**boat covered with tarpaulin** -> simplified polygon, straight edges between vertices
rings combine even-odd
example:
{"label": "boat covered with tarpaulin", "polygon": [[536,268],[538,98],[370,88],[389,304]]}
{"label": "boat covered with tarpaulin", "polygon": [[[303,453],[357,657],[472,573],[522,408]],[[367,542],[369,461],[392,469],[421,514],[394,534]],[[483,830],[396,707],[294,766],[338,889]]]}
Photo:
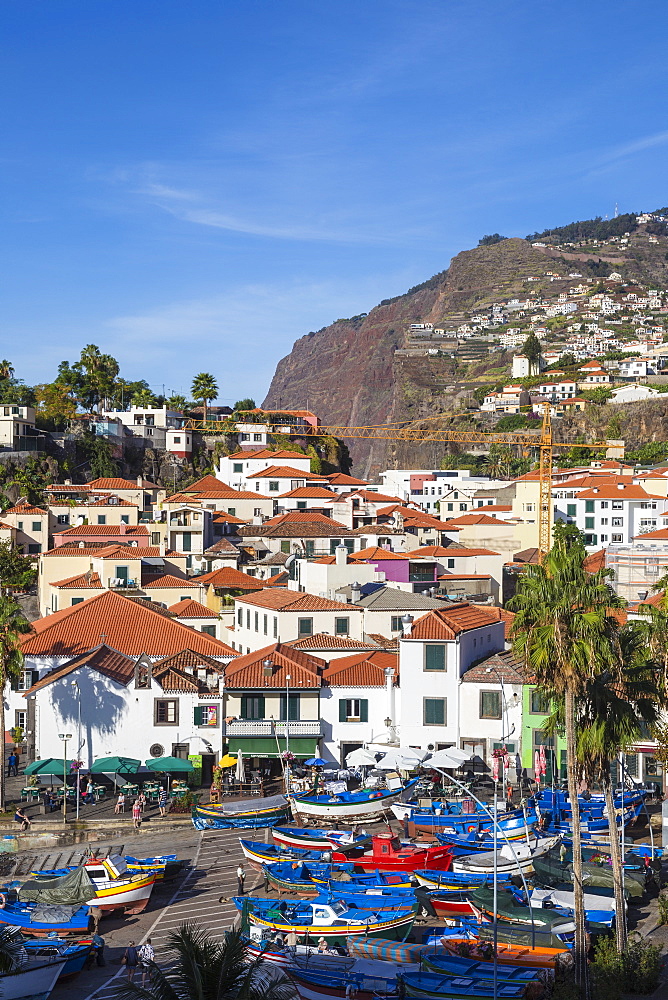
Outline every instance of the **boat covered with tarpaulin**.
{"label": "boat covered with tarpaulin", "polygon": [[360,789],[356,791],[342,791],[335,794],[307,792],[289,797],[294,816],[304,821],[317,819],[321,822],[345,823],[381,819],[388,811],[393,804],[410,796],[418,780],[415,778],[402,787],[395,789]]}

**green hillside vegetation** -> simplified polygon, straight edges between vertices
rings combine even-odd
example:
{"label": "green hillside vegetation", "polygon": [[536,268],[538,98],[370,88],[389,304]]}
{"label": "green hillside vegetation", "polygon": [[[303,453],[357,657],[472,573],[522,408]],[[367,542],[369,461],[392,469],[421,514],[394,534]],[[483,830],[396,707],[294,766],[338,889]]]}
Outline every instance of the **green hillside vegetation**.
{"label": "green hillside vegetation", "polygon": [[611,219],[604,220],[600,216],[593,219],[573,222],[561,227],[556,227],[529,235],[525,238],[530,242],[543,241],[555,244],[571,242],[578,242],[592,239],[599,240],[605,240],[613,236],[621,236],[628,232],[632,232],[637,228],[636,217],[637,213],[626,213]]}

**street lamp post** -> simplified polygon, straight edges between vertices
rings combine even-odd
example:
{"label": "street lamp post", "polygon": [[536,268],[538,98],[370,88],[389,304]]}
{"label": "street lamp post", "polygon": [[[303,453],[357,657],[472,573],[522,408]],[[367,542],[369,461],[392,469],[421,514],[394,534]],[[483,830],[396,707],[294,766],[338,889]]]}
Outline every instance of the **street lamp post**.
{"label": "street lamp post", "polygon": [[82,746],[81,735],[81,691],[77,680],[71,681],[72,687],[76,688],[78,701],[77,724],[77,756],[76,787],[76,820],[78,823],[80,811],[80,770],[79,763]]}
{"label": "street lamp post", "polygon": [[285,773],[285,780],[286,792],[289,793],[291,788],[291,774],[289,754],[289,717],[290,711],[289,707],[290,687],[291,675],[287,674],[285,679],[286,681],[286,720],[285,724],[286,728],[286,750]]}
{"label": "street lamp post", "polygon": [[63,823],[67,822],[66,812],[67,808],[67,745],[68,741],[72,739],[72,734],[63,734],[59,734],[59,739],[63,741],[64,747],[63,770]]}

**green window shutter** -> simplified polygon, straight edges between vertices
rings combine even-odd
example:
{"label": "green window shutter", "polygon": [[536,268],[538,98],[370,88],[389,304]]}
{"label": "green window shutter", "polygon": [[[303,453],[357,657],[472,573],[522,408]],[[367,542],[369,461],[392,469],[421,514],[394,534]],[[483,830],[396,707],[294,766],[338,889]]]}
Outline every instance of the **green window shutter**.
{"label": "green window shutter", "polygon": [[571,517],[575,517],[577,512],[576,504],[567,504],[567,516]]}
{"label": "green window shutter", "polygon": [[345,722],[347,719],[346,699],[339,699],[339,722]]}
{"label": "green window shutter", "polygon": [[595,525],[595,521],[594,517],[585,517],[585,530],[593,530]]}
{"label": "green window shutter", "polygon": [[436,670],[442,671],[445,670],[445,646],[440,644],[439,645],[427,644],[425,647],[425,671]]}
{"label": "green window shutter", "polygon": [[352,553],[354,550],[354,539],[344,539],[343,543],[348,551],[348,553]]}
{"label": "green window shutter", "polygon": [[368,699],[360,699],[360,722],[368,722]]}
{"label": "green window shutter", "polygon": [[585,513],[594,513],[594,501],[592,500],[586,500],[585,503]]}
{"label": "green window shutter", "polygon": [[432,699],[426,698],[424,701],[424,725],[442,725],[446,724],[446,720],[445,699]]}
{"label": "green window shutter", "polygon": [[194,706],[194,726],[202,726],[202,706]]}

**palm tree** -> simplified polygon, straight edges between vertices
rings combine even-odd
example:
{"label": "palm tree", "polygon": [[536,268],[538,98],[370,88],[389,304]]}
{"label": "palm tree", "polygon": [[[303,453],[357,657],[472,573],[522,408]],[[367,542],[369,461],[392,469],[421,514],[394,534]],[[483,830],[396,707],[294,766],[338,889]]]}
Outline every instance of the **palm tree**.
{"label": "palm tree", "polygon": [[[624,892],[623,861],[616,818],[610,765],[621,752],[644,736],[649,728],[655,724],[660,714],[661,693],[656,681],[654,664],[648,657],[642,631],[633,621],[619,631],[619,658],[615,672],[608,670],[589,679],[578,705],[577,719],[578,727],[577,747],[578,759],[587,778],[601,786],[605,794],[615,899],[617,948],[620,955],[626,947],[627,933]],[[563,722],[563,704],[557,707],[545,728],[554,729],[554,723]]]}
{"label": "palm tree", "polygon": [[219,941],[193,924],[185,923],[169,936],[166,947],[176,956],[168,971],[162,971],[155,963],[150,966],[150,984],[147,988],[128,982],[118,987],[116,996],[121,1000],[140,998],[147,1000],[293,1000],[295,989],[287,979],[278,980],[266,972],[267,963],[261,958],[247,963],[245,956],[245,944],[240,929],[230,930],[223,941]]}
{"label": "palm tree", "polygon": [[15,369],[10,361],[4,359],[0,361],[0,379],[7,380],[13,377]]}
{"label": "palm tree", "polygon": [[207,405],[209,401],[217,397],[219,390],[218,385],[213,375],[206,373],[199,373],[193,380],[191,388],[191,392],[194,399],[203,403],[204,413],[204,422],[206,425],[207,415]]}
{"label": "palm tree", "polygon": [[134,393],[131,401],[133,405],[142,408],[154,408],[157,404],[156,398],[150,389],[143,389]]}
{"label": "palm tree", "polygon": [[580,820],[578,804],[578,783],[579,771],[576,744],[576,708],[590,677],[615,666],[617,623],[608,611],[623,604],[606,581],[608,570],[590,574],[584,568],[586,552],[581,536],[573,537],[557,534],[552,549],[539,565],[528,567],[525,575],[520,579],[517,593],[508,605],[517,613],[513,625],[513,647],[524,662],[527,670],[547,696],[563,702],[566,737],[568,789],[572,812],[573,838],[573,869],[575,924],[575,980],[585,995],[589,995],[589,984],[583,892]]}
{"label": "palm tree", "polygon": [[186,398],[182,395],[177,394],[173,394],[168,397],[166,401],[169,408],[175,410],[185,411],[190,408],[190,406]]}
{"label": "palm tree", "polygon": [[668,690],[668,574],[664,574],[654,585],[653,589],[657,594],[652,603],[641,603],[637,611],[645,617],[640,626],[643,632],[647,646],[653,658],[662,668],[664,689]]}
{"label": "palm tree", "polygon": [[5,720],[4,697],[5,688],[12,678],[18,678],[23,667],[24,657],[19,645],[23,636],[32,631],[32,627],[24,615],[18,603],[10,596],[2,594],[0,598],[0,741],[2,745],[0,751],[0,809],[4,810],[5,798],[4,782],[5,768]]}

